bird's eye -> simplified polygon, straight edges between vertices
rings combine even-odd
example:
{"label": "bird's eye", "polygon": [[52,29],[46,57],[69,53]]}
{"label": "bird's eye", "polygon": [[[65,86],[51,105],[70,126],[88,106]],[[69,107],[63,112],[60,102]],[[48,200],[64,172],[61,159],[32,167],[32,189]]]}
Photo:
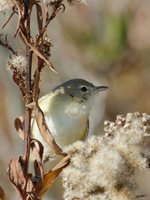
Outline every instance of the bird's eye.
{"label": "bird's eye", "polygon": [[86,92],[87,91],[87,87],[86,86],[82,86],[80,89],[82,90],[80,91]]}

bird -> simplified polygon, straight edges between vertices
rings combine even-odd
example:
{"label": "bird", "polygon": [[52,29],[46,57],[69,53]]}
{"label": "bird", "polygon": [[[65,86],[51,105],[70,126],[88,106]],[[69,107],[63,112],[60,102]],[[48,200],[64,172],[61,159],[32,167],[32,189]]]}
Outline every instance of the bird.
{"label": "bird", "polygon": [[[88,81],[82,79],[76,78],[77,79],[72,79],[65,82],[51,90],[51,92],[40,98],[38,102],[40,108],[44,114],[46,123],[50,131],[59,147],[63,149],[65,147],[79,140],[84,140],[88,136],[89,124],[89,120],[90,112],[94,104],[94,100],[99,92],[106,90],[109,87],[105,86],[96,86],[92,83]],[[32,116],[31,125],[31,137],[41,142],[44,148],[43,159],[45,161],[50,159],[54,154],[52,150],[41,135],[37,125],[36,119]]]}

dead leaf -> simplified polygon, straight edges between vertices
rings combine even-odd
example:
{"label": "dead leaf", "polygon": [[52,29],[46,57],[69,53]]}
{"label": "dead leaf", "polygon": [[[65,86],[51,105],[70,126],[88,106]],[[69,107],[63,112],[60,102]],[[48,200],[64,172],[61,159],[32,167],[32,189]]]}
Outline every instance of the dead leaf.
{"label": "dead leaf", "polygon": [[39,34],[43,28],[43,21],[42,10],[40,5],[36,3],[37,15],[38,24]]}
{"label": "dead leaf", "polygon": [[20,116],[14,120],[14,125],[20,138],[24,140],[24,134],[23,130],[24,122],[24,117],[22,116]]}
{"label": "dead leaf", "polygon": [[35,116],[37,123],[39,129],[41,134],[44,139],[49,145],[56,154],[63,155],[67,155],[63,153],[62,150],[57,144],[54,138],[51,133],[46,124],[45,118],[43,113],[39,106],[37,107],[35,107]]}
{"label": "dead leaf", "polygon": [[33,180],[32,174],[27,174],[26,176],[25,171],[26,171],[25,168],[27,167],[27,163],[26,165],[25,161],[22,156],[17,157],[19,158],[13,159],[9,162],[9,167],[8,172],[11,183],[12,183],[16,190],[19,195],[20,199],[24,200],[25,199],[36,200],[40,199],[39,195],[35,191],[35,185],[34,185],[32,180]]}
{"label": "dead leaf", "polygon": [[54,68],[52,64],[47,57],[43,55],[37,47],[27,39],[24,33],[20,28],[19,30],[22,38],[25,42],[31,49],[35,54],[43,60],[44,60],[44,61],[50,68],[53,72],[57,73]]}
{"label": "dead leaf", "polygon": [[55,153],[59,155],[66,156],[66,152],[65,154],[62,150],[57,144],[53,136],[48,128],[46,124],[45,118],[43,113],[39,106],[34,103],[36,102],[30,104],[26,107],[28,107],[32,109],[34,109],[35,118],[40,132],[45,141],[49,144],[50,147]]}
{"label": "dead leaf", "polygon": [[35,172],[35,176],[41,177],[43,180],[43,172],[44,174],[43,169],[43,148],[44,150],[43,146],[38,140],[32,139],[31,142],[30,146],[31,148],[31,152],[33,155],[35,159],[34,168]]}
{"label": "dead leaf", "polygon": [[42,196],[52,185],[55,180],[63,169],[64,168],[68,165],[70,161],[70,157],[68,156],[67,156],[63,158],[53,169],[48,172],[49,173],[44,174],[43,181],[39,182],[39,183],[36,187],[36,189],[37,193],[41,195]]}
{"label": "dead leaf", "polygon": [[22,17],[24,12],[24,6],[22,1],[20,1],[14,0],[14,2],[18,12],[18,20],[17,25],[16,32],[14,36],[15,38],[17,34],[18,33],[21,22]]}
{"label": "dead leaf", "polygon": [[10,180],[14,186],[19,195],[22,200],[23,197],[23,192],[25,188],[26,184],[26,179],[24,174],[23,165],[23,160],[21,156],[17,157],[19,158],[13,159],[9,162],[9,167],[8,172]]}

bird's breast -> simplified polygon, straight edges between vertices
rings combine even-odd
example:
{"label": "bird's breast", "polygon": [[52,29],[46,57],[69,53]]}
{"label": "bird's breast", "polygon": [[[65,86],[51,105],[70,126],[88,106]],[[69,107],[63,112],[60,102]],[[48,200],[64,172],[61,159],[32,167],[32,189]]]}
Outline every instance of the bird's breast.
{"label": "bird's breast", "polygon": [[46,120],[48,127],[52,133],[58,144],[62,147],[70,144],[78,140],[79,140],[83,139],[86,131],[87,127],[88,116],[85,110],[85,109],[84,105],[79,105],[73,102],[65,106],[61,107],[61,109],[60,110],[58,106],[56,109],[51,110],[51,112],[50,113],[46,115]]}
{"label": "bird's breast", "polygon": [[[77,140],[81,140],[85,137],[87,129],[88,123],[88,116],[89,114],[85,104],[73,101],[60,99],[62,100],[60,101],[59,102],[56,98],[55,101],[50,101],[48,106],[46,107],[50,109],[45,110],[45,102],[43,107],[41,103],[40,106],[44,113],[46,122],[48,127],[50,131],[54,137],[58,145],[62,148],[67,145],[71,144]],[[44,153],[46,156],[51,153],[50,152],[50,148],[45,141],[41,135],[38,129],[35,119],[33,119],[32,126],[32,134],[35,139],[37,139],[43,144],[44,148]]]}

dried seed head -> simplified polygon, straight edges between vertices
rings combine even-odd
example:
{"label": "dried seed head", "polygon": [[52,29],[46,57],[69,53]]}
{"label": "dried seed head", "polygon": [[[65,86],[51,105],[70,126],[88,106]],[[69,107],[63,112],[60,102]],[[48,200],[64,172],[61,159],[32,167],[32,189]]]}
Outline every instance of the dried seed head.
{"label": "dried seed head", "polygon": [[49,35],[44,35],[46,36],[42,39],[44,40],[41,40],[39,46],[40,44],[40,48],[44,54],[45,53],[48,57],[52,54],[50,54],[51,52],[51,47],[53,47],[53,45],[51,39],[47,36]]}
{"label": "dried seed head", "polygon": [[101,137],[97,137],[93,136],[84,142],[77,142],[67,147],[66,147],[65,151],[70,155],[71,161],[69,165],[64,169],[62,173],[63,181],[64,189],[65,187],[64,198],[66,200],[80,199],[93,200],[117,200],[115,199],[124,200],[135,200],[139,191],[138,184],[135,179],[135,173],[147,169],[147,158],[145,157],[141,147],[143,143],[143,139],[145,138],[145,127],[148,124],[150,115],[145,114],[131,113],[126,115],[126,117],[118,116],[115,122],[110,122],[106,121],[104,125],[106,129],[107,134]]}
{"label": "dried seed head", "polygon": [[9,62],[8,63],[8,69],[14,69],[19,72],[23,72],[23,74],[26,70],[27,65],[27,61],[25,57],[21,55],[16,55],[18,56],[13,56]]}

